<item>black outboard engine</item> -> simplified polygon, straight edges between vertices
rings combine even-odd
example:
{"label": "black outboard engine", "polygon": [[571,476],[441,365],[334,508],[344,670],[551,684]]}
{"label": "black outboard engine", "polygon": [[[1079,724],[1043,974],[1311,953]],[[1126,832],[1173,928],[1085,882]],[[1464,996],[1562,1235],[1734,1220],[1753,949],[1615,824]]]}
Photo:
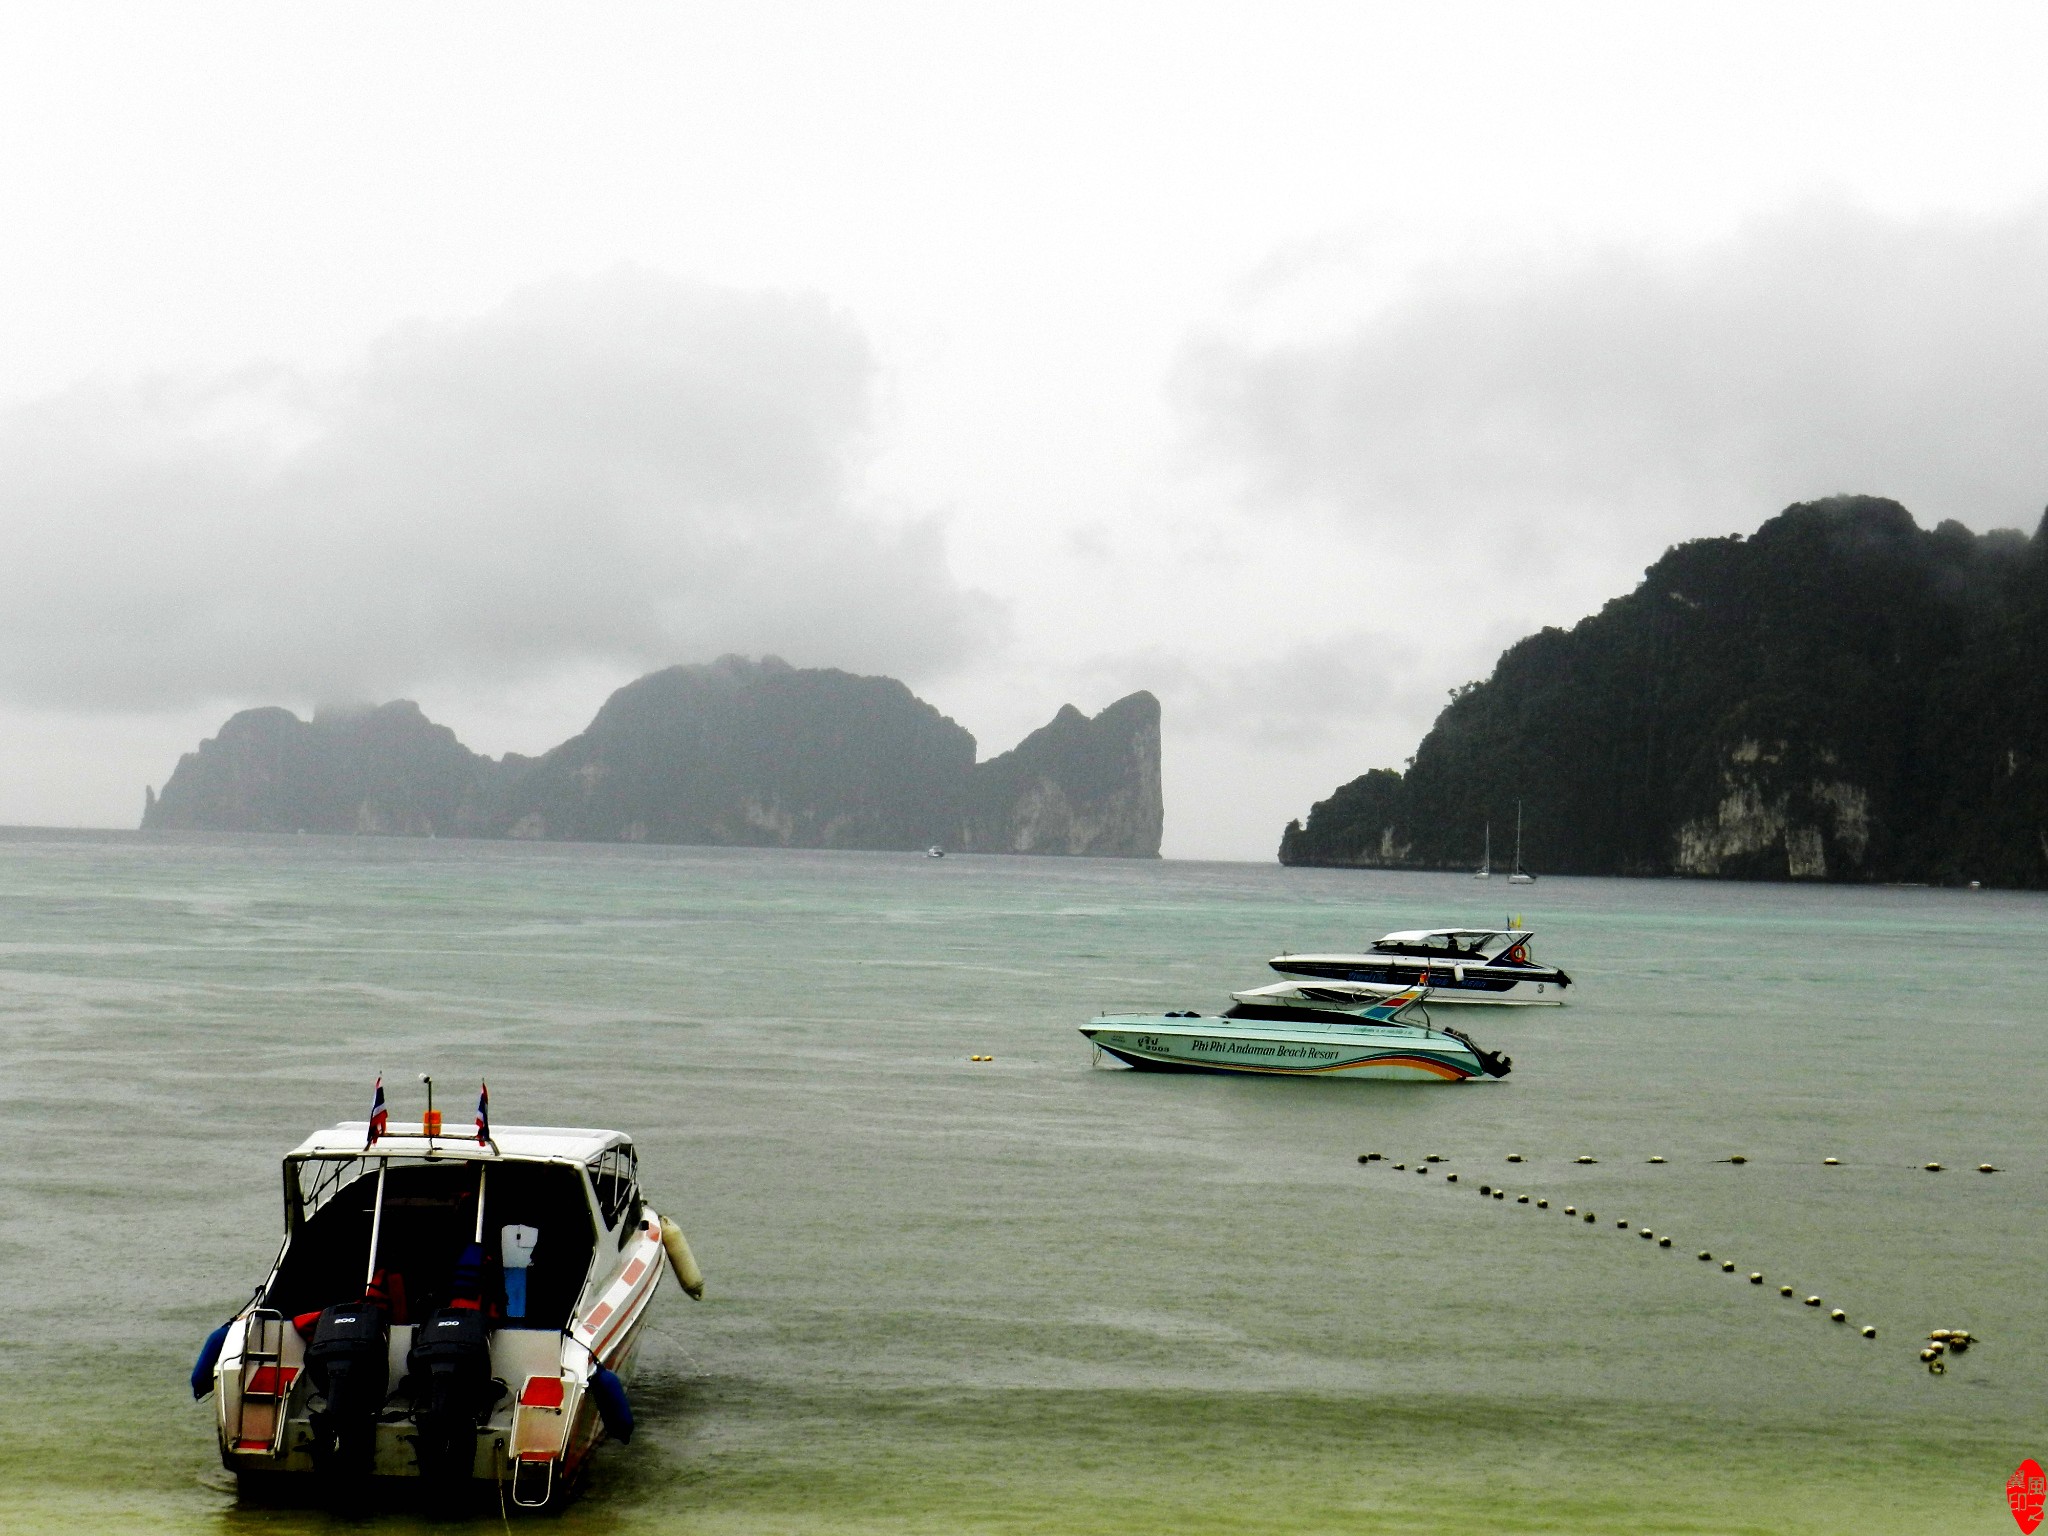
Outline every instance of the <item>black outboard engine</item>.
{"label": "black outboard engine", "polygon": [[503,1391],[491,1375],[490,1322],[481,1310],[450,1307],[438,1311],[416,1329],[407,1360],[416,1429],[415,1448],[422,1477],[453,1493],[465,1488],[473,1470],[478,1426]]}
{"label": "black outboard engine", "polygon": [[325,1406],[311,1414],[315,1466],[335,1484],[366,1486],[374,1466],[376,1426],[388,1390],[388,1345],[385,1318],[380,1307],[367,1300],[328,1307],[320,1314],[306,1354],[306,1369]]}

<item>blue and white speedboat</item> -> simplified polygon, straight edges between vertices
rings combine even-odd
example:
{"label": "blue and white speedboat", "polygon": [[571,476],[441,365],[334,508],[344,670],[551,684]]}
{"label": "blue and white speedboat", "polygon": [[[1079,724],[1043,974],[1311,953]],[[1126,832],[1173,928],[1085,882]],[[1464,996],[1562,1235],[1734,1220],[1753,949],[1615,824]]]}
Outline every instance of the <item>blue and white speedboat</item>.
{"label": "blue and white speedboat", "polygon": [[1537,963],[1531,955],[1532,930],[1512,928],[1503,930],[1452,929],[1403,931],[1386,934],[1363,953],[1282,954],[1268,961],[1273,970],[1301,980],[1233,994],[1242,1003],[1352,1008],[1367,1006],[1417,986],[1430,988],[1432,1004],[1511,1006],[1562,1006],[1573,979],[1559,968]]}
{"label": "blue and white speedboat", "polygon": [[1139,1070],[1365,1078],[1401,1081],[1450,1081],[1505,1077],[1512,1066],[1509,1057],[1482,1049],[1459,1031],[1434,1025],[1422,1005],[1428,991],[1417,987],[1354,1011],[1264,1003],[1237,1003],[1222,1017],[1207,1018],[1195,1013],[1098,1016],[1080,1030],[1097,1048]]}

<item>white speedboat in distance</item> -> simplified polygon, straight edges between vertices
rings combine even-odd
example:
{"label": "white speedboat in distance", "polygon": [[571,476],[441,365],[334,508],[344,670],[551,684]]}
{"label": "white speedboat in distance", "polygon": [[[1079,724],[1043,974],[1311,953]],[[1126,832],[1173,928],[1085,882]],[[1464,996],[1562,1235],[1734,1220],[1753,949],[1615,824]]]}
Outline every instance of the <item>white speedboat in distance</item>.
{"label": "white speedboat in distance", "polygon": [[1096,1047],[1139,1070],[1363,1078],[1402,1081],[1459,1081],[1505,1077],[1512,1066],[1509,1058],[1480,1048],[1459,1031],[1432,1025],[1421,1003],[1428,993],[1414,989],[1356,1012],[1262,1004],[1238,1004],[1222,1017],[1206,1018],[1194,1013],[1098,1016],[1080,1030]]}
{"label": "white speedboat in distance", "polygon": [[1432,1004],[1512,1006],[1561,1006],[1572,979],[1561,969],[1536,963],[1530,953],[1532,930],[1443,929],[1394,932],[1383,936],[1365,953],[1284,954],[1269,961],[1270,967],[1286,976],[1304,978],[1313,985],[1284,984],[1233,995],[1241,1002],[1348,1008],[1364,1006],[1416,986],[1430,987]]}
{"label": "white speedboat in distance", "polygon": [[213,1393],[221,1459],[246,1491],[309,1484],[341,1508],[361,1507],[375,1479],[420,1479],[448,1506],[505,1499],[517,1507],[553,1509],[565,1501],[602,1438],[629,1439],[633,1423],[624,1390],[666,1259],[687,1292],[699,1296],[703,1282],[681,1233],[642,1200],[632,1140],[613,1130],[510,1126],[446,1136],[432,1112],[417,1126],[346,1122],[314,1134],[284,1158],[285,1238],[269,1273],[248,1304],[210,1337],[191,1376],[195,1398]]}

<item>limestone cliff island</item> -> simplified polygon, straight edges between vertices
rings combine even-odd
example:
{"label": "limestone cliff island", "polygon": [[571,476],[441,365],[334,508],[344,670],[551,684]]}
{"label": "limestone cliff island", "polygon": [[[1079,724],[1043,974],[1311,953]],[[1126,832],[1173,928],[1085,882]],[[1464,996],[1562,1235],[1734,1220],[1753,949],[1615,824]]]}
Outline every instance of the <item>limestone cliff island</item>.
{"label": "limestone cliff island", "polygon": [[730,656],[707,665],[675,666],[617,689],[581,733],[538,757],[477,755],[408,701],[317,712],[310,721],[276,707],[242,710],[179,762],[160,796],[147,791],[143,829],[334,833],[889,850],[941,845],[949,850],[1157,858],[1163,825],[1159,701],[1141,690],[1088,717],[1070,705],[1008,753],[979,763],[974,736],[895,680]]}
{"label": "limestone cliff island", "polygon": [[1509,647],[1488,678],[1456,691],[1404,770],[1376,769],[1340,787],[1282,834],[1282,863],[1443,869],[1476,867],[1489,820],[1496,868],[1505,863],[1518,800],[1525,808],[1525,863],[1537,872],[2048,886],[2048,529],[1977,534],[1955,521],[1924,531],[1896,501],[1847,496],[1791,506],[1750,535],[1695,540],[1669,549],[1634,590],[1568,630],[1548,628]]}

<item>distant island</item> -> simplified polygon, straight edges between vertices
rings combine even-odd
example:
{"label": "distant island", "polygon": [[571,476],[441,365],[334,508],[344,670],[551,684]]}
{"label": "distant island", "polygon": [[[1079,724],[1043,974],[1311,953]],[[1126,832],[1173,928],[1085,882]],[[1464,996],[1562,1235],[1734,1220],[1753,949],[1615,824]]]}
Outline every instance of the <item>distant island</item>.
{"label": "distant island", "polygon": [[1894,500],[1845,496],[1791,506],[1748,537],[1705,538],[1671,548],[1635,589],[1567,631],[1550,627],[1509,647],[1487,679],[1456,691],[1404,770],[1376,769],[1340,787],[1282,834],[1282,864],[1440,869],[1476,867],[1489,821],[1496,868],[1507,857],[1518,800],[1525,807],[1525,863],[1543,873],[1720,877],[2048,886],[2048,530],[1976,534],[1952,520],[1926,531]]}
{"label": "distant island", "polygon": [[1090,719],[1070,705],[1008,753],[979,763],[974,736],[893,679],[730,656],[706,665],[672,667],[638,679],[613,693],[583,732],[538,757],[477,755],[410,701],[317,712],[309,722],[280,707],[242,710],[179,762],[160,795],[146,790],[142,828],[892,850],[939,846],[952,851],[1157,858],[1162,834],[1159,703],[1150,692],[1133,693]]}

